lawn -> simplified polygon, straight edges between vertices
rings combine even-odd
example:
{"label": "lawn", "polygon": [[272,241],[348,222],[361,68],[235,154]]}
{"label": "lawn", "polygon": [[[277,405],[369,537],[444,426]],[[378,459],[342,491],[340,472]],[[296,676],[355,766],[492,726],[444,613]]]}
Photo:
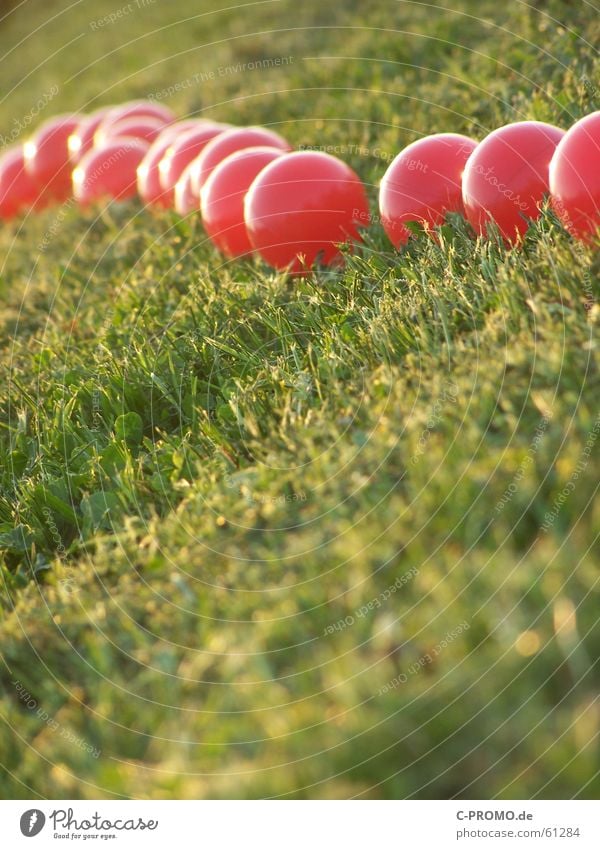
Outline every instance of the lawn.
{"label": "lawn", "polygon": [[256,261],[226,262],[207,243],[198,217],[144,210],[136,202],[82,212],[72,202],[0,228],[0,762],[0,795],[6,798],[595,798],[600,792],[598,501],[599,378],[597,332],[600,254],[573,241],[547,211],[517,251],[476,239],[458,216],[446,222],[437,242],[418,233],[404,252],[393,250],[377,220],[377,185],[399,149],[428,132],[453,131],[481,138],[498,125],[529,118],[567,126],[600,106],[599,16],[587,2],[343,2],[268,0],[241,5],[158,0],[30,1],[4,12],[0,24],[2,138],[19,141],[46,116],[151,96],[181,114],[270,126],[299,147],[326,149],[350,163],[368,186],[374,222],[343,269],[291,280]]}

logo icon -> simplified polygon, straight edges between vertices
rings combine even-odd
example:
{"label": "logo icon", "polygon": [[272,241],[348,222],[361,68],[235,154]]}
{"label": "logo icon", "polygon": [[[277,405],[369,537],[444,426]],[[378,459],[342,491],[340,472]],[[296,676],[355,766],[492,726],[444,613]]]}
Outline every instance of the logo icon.
{"label": "logo icon", "polygon": [[40,809],[30,809],[23,813],[20,820],[20,828],[23,835],[28,837],[32,837],[38,835],[45,825],[45,815]]}

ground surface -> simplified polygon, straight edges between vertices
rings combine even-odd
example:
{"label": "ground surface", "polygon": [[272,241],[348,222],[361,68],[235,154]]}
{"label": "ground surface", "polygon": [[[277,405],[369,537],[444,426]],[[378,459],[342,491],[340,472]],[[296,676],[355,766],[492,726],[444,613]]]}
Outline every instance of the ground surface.
{"label": "ground surface", "polygon": [[[392,250],[377,223],[344,272],[291,281],[253,263],[224,264],[204,241],[200,224],[127,206],[83,214],[69,204],[0,230],[1,297],[0,466],[0,652],[0,792],[6,797],[542,797],[598,795],[599,674],[597,469],[598,401],[598,256],[572,242],[547,214],[518,253],[473,241],[464,223],[450,222],[438,244],[420,236],[403,255]],[[2,93],[0,128],[13,141],[48,114],[152,95],[184,114],[270,125],[299,146],[318,146],[345,158],[367,181],[375,213],[377,184],[393,154],[421,134],[452,129],[479,138],[501,123],[533,117],[566,126],[600,105],[599,16],[592,3],[402,2],[257,2],[215,10],[215,2],[85,0],[74,4],[27,0],[0,21]]]}

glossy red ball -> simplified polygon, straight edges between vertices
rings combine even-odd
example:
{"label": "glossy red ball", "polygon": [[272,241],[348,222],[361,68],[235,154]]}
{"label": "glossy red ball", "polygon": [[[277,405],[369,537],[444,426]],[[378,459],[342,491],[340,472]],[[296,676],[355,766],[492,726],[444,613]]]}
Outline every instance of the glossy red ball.
{"label": "glossy red ball", "polygon": [[186,166],[175,186],[174,193],[174,207],[176,212],[182,216],[186,216],[191,212],[199,210],[199,198],[192,186],[191,175],[192,162]]}
{"label": "glossy red ball", "polygon": [[539,218],[541,205],[549,190],[549,165],[556,147],[564,135],[564,131],[552,125],[534,121],[525,121],[506,125],[489,134],[475,149],[466,164],[463,176],[463,200],[467,218],[478,234],[487,236],[489,222],[494,221],[504,239],[508,244],[516,244],[526,233],[530,221]]}
{"label": "glossy red ball", "polygon": [[9,219],[31,208],[39,207],[38,190],[37,182],[26,172],[23,151],[21,145],[5,151],[0,157],[0,219]]}
{"label": "glossy red ball", "polygon": [[199,157],[194,170],[194,188],[199,194],[203,185],[214,168],[224,159],[231,154],[239,150],[250,147],[263,146],[273,147],[282,151],[288,151],[292,149],[288,142],[275,132],[261,127],[249,127],[245,128],[231,128],[207,144]]}
{"label": "glossy red ball", "polygon": [[261,146],[244,149],[230,155],[216,166],[204,184],[200,196],[200,207],[204,229],[214,245],[227,256],[233,258],[252,253],[252,247],[244,220],[244,202],[247,191],[254,180],[264,167],[285,154],[277,148]]}
{"label": "glossy red ball", "polygon": [[416,222],[429,229],[442,224],[448,211],[464,214],[462,198],[462,175],[466,161],[478,144],[466,136],[450,133],[427,136],[409,145],[398,154],[388,168],[381,181],[379,196],[379,207],[382,224],[391,242],[397,247],[407,243],[411,235],[410,229],[406,227],[406,222]]}
{"label": "glossy red ball", "polygon": [[167,106],[150,101],[141,100],[139,101],[131,101],[114,107],[109,111],[102,124],[103,128],[108,128],[112,124],[125,118],[138,117],[152,117],[161,121],[166,125],[173,123],[176,119],[175,114]]}
{"label": "glossy red ball", "polygon": [[112,122],[107,126],[99,126],[94,137],[94,146],[101,146],[109,140],[125,136],[130,137],[140,138],[146,141],[151,145],[165,129],[165,125],[163,121],[151,116],[131,116]]}
{"label": "glossy red ball", "polygon": [[23,149],[26,170],[39,186],[41,191],[49,198],[60,202],[66,200],[71,195],[71,166],[67,141],[81,121],[81,115],[62,115],[46,121],[24,145]]}
{"label": "glossy red ball", "polygon": [[591,243],[597,240],[600,226],[600,110],[576,122],[567,132],[556,148],[550,166],[550,189],[553,208],[566,229],[574,236],[587,243]]}
{"label": "glossy red ball", "polygon": [[194,129],[198,129],[207,126],[212,126],[217,122],[201,119],[183,119],[181,120],[164,126],[164,128],[159,138],[164,139],[169,137],[172,139]]}
{"label": "glossy red ball", "polygon": [[148,144],[140,139],[128,138],[110,140],[104,146],[88,151],[73,172],[73,191],[75,197],[83,206],[101,199],[123,200],[135,195],[137,188],[137,168],[149,148]]}
{"label": "glossy red ball", "polygon": [[199,155],[207,144],[226,129],[227,125],[209,123],[176,136],[159,165],[159,177],[161,186],[169,199],[169,205],[173,205],[173,195],[175,186],[186,166]]}
{"label": "glossy red ball", "polygon": [[327,266],[340,260],[339,244],[351,240],[360,240],[358,226],[368,218],[368,203],[365,189],[360,179],[350,167],[337,158],[323,152],[303,151],[290,153],[277,159],[262,170],[252,183],[245,198],[245,222],[252,246],[268,264],[279,269],[288,269],[294,272],[306,271],[317,259]]}
{"label": "glossy red ball", "polygon": [[166,126],[156,140],[151,146],[138,168],[137,175],[137,182],[138,192],[141,198],[146,204],[158,207],[167,208],[172,205],[172,192],[165,192],[160,183],[159,165],[177,136],[204,123],[195,120],[188,119]]}
{"label": "glossy red ball", "polygon": [[68,139],[68,148],[70,160],[73,165],[78,163],[85,153],[93,147],[94,143],[94,134],[102,122],[113,107],[106,107],[97,110],[91,114],[86,116],[81,120]]}

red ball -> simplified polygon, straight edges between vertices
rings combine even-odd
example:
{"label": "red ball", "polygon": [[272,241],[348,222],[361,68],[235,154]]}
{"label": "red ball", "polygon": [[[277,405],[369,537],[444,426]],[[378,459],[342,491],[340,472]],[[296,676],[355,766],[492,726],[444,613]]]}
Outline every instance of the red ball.
{"label": "red ball", "polygon": [[171,205],[172,193],[165,192],[160,185],[159,165],[176,137],[181,134],[203,123],[196,120],[184,120],[167,126],[152,145],[138,168],[137,177],[138,194],[149,205],[158,207],[167,208]]}
{"label": "red ball", "polygon": [[75,197],[83,206],[103,198],[122,200],[135,196],[137,187],[136,176],[138,166],[148,150],[148,143],[132,137],[111,140],[101,147],[88,151],[73,172],[73,191]]}
{"label": "red ball", "polygon": [[39,206],[38,201],[38,186],[36,181],[26,172],[22,147],[18,146],[8,150],[0,156],[0,218],[9,219],[28,209]]}
{"label": "red ball", "polygon": [[175,186],[174,193],[174,207],[176,212],[182,216],[186,216],[194,210],[198,211],[199,207],[199,198],[192,186],[191,176],[192,162],[186,166]]}
{"label": "red ball", "polygon": [[165,125],[160,137],[161,139],[165,139],[169,137],[173,139],[185,132],[207,126],[213,126],[216,122],[203,119],[183,119],[171,124]]}
{"label": "red ball", "polygon": [[162,121],[165,125],[173,123],[176,118],[175,114],[171,110],[164,106],[150,101],[141,100],[139,101],[131,101],[117,106],[110,109],[101,126],[106,129],[112,124],[125,118],[136,117],[152,117]]}
{"label": "red ball", "polygon": [[200,154],[209,141],[226,129],[228,125],[208,123],[180,135],[176,136],[159,165],[159,177],[161,186],[169,199],[169,205],[173,205],[173,195],[175,186],[183,171],[188,164]]}
{"label": "red ball", "polygon": [[251,184],[245,200],[245,222],[252,246],[269,265],[297,272],[307,270],[317,259],[327,266],[340,259],[339,243],[360,239],[358,227],[368,216],[368,203],[365,189],[360,179],[350,167],[337,158],[323,152],[303,151],[290,153],[277,159],[265,167]]}
{"label": "red ball", "polygon": [[381,181],[379,196],[379,209],[384,230],[395,247],[407,244],[412,232],[405,226],[406,222],[417,222],[430,229],[443,223],[447,212],[464,213],[461,186],[462,175],[466,161],[478,144],[466,136],[450,133],[428,136],[409,145],[398,154],[388,168]]}
{"label": "red ball", "polygon": [[550,165],[550,189],[553,208],[566,229],[574,236],[587,243],[592,243],[598,235],[600,224],[600,110],[576,122],[566,133],[556,149]]}
{"label": "red ball", "polygon": [[113,107],[106,107],[97,110],[81,120],[68,139],[68,147],[70,160],[73,165],[77,164],[85,153],[93,147],[94,141],[94,134],[102,122]]}
{"label": "red ball", "polygon": [[230,155],[217,165],[204,184],[200,196],[200,206],[204,228],[214,245],[230,258],[251,254],[252,250],[244,219],[244,199],[251,184],[265,166],[284,155],[283,151],[275,148],[262,146],[244,149]]}
{"label": "red ball", "polygon": [[140,138],[152,144],[166,127],[162,120],[149,116],[131,116],[112,122],[107,126],[100,126],[96,132],[94,138],[94,146],[101,146],[109,140],[125,136],[130,137]]}
{"label": "red ball", "polygon": [[68,139],[81,121],[81,115],[63,115],[46,121],[24,145],[23,149],[26,170],[39,186],[41,191],[50,198],[60,202],[65,200],[71,195],[71,164],[69,160]]}
{"label": "red ball", "polygon": [[487,235],[489,222],[494,220],[507,244],[515,244],[521,240],[529,225],[529,220],[539,218],[541,205],[549,189],[549,165],[556,146],[564,135],[564,131],[552,125],[534,121],[526,121],[506,125],[489,134],[477,147],[466,164],[463,176],[463,200],[467,218],[479,235]]}
{"label": "red ball", "polygon": [[248,147],[265,146],[272,147],[286,152],[292,149],[288,142],[275,132],[262,127],[249,127],[247,128],[232,128],[207,144],[198,160],[194,173],[194,188],[199,194],[204,183],[212,171],[221,161],[234,152]]}

